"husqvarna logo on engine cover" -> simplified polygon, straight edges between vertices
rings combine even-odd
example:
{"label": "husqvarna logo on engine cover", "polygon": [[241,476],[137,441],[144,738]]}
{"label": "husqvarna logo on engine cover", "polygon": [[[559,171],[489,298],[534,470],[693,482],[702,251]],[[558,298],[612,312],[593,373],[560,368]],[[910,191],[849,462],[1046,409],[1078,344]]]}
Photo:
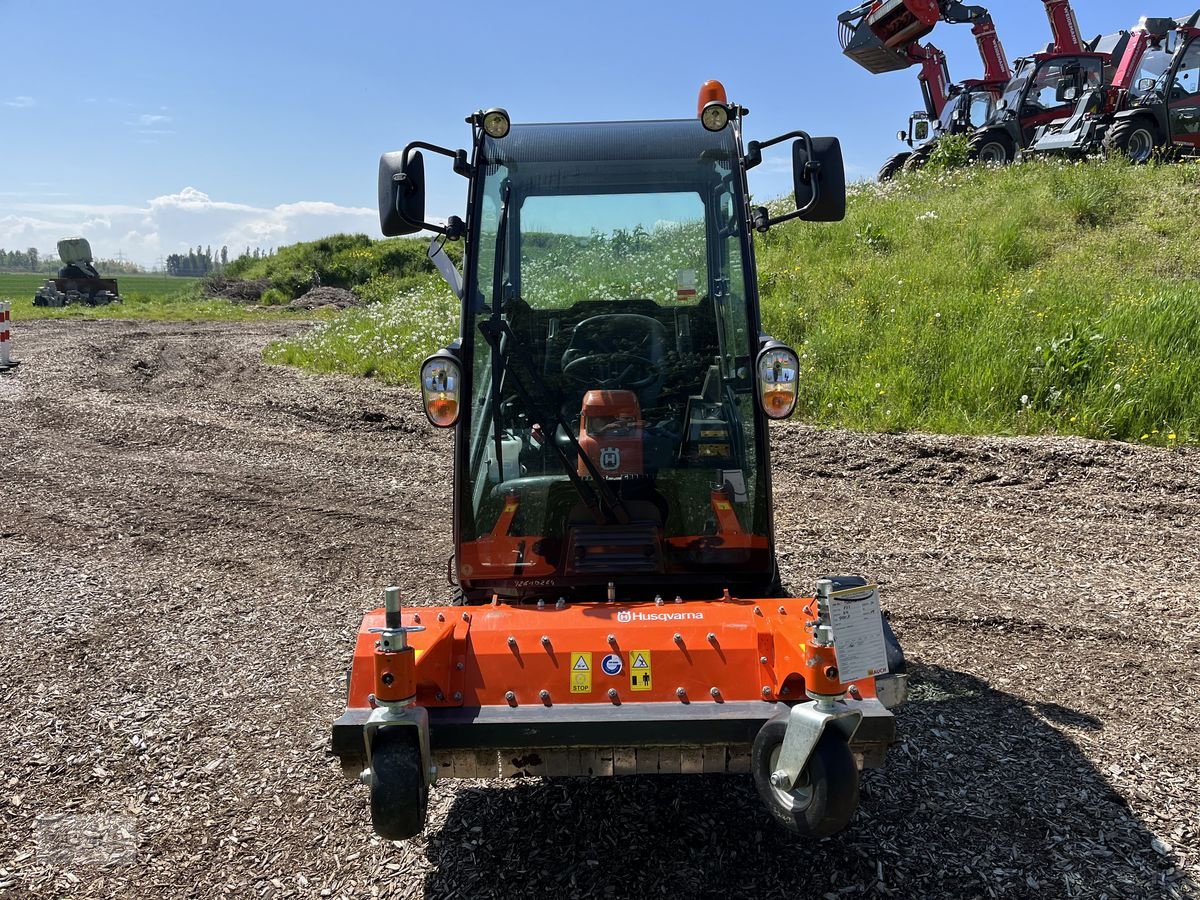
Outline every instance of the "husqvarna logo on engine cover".
{"label": "husqvarna logo on engine cover", "polygon": [[648,612],[632,611],[623,609],[618,611],[616,618],[619,623],[640,622],[664,622],[687,621],[700,621],[704,619],[703,613],[697,612]]}
{"label": "husqvarna logo on engine cover", "polygon": [[613,471],[620,468],[621,460],[621,456],[619,448],[602,448],[600,452],[599,461],[601,468],[607,471]]}

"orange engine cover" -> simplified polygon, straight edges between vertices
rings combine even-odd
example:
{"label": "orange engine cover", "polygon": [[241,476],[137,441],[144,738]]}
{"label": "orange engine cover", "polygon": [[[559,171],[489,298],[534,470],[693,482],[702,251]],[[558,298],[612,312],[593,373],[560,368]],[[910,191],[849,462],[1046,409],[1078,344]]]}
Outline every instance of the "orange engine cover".
{"label": "orange engine cover", "polygon": [[[640,406],[635,392],[623,390],[606,391],[594,390],[588,392],[583,399],[578,440],[585,454],[605,477],[639,476],[643,474],[643,424],[640,414]],[[582,459],[578,467],[578,474],[585,477],[590,474]]]}

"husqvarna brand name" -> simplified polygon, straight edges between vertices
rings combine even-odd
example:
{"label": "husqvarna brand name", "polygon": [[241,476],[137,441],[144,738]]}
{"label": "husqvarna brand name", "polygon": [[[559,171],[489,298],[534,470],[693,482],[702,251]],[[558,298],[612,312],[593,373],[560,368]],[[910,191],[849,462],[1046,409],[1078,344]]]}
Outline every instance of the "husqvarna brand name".
{"label": "husqvarna brand name", "polygon": [[620,610],[617,614],[617,621],[624,623],[636,621],[641,622],[659,622],[696,621],[704,619],[704,614],[700,612],[646,612],[626,610]]}

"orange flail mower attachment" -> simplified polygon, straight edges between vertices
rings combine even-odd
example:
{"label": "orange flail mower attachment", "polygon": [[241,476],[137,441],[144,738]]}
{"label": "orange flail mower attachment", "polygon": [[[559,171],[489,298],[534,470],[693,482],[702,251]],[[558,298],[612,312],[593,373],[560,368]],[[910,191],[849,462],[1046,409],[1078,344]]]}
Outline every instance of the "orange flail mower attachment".
{"label": "orange flail mower attachment", "polygon": [[[458,607],[420,609],[425,630],[412,635],[416,703],[428,707],[546,706],[646,702],[717,704],[728,701],[804,701],[806,692],[841,697],[852,685],[839,682],[833,649],[814,645],[806,626],[816,602],[809,599],[744,600],[731,598],[704,602],[625,603],[548,605],[496,603],[468,610]],[[367,614],[359,631],[347,707],[368,707],[371,692],[381,696],[378,671],[397,671],[394,661],[380,670],[377,654],[373,629],[383,626],[384,614],[382,608]],[[873,677],[854,683],[853,697],[870,699],[876,697]]]}

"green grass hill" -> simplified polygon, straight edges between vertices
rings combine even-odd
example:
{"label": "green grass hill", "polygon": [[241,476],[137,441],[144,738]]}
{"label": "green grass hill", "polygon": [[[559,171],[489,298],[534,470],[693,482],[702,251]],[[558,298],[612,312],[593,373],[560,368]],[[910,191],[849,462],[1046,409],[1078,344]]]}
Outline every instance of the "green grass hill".
{"label": "green grass hill", "polygon": [[[796,347],[804,360],[799,418],[814,424],[872,430],[1018,434],[1061,433],[1171,445],[1200,441],[1200,220],[1200,164],[1136,167],[1115,163],[1038,164],[919,173],[883,186],[867,184],[852,187],[847,221],[829,225],[790,223],[760,238],[758,252],[764,318],[769,332]],[[294,340],[269,347],[266,358],[323,372],[345,372],[412,384],[420,359],[456,334],[458,305],[434,275],[406,277],[395,299],[350,312]],[[287,266],[287,247],[263,263]]]}

